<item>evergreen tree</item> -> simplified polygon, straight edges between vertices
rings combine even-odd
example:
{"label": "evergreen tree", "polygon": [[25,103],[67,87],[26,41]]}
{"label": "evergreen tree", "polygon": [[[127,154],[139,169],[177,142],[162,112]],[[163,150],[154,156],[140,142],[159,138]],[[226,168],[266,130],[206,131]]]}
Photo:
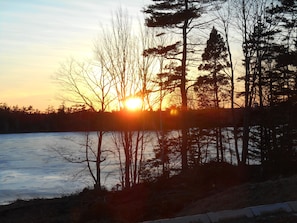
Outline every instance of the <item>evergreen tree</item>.
{"label": "evergreen tree", "polygon": [[[296,32],[296,1],[284,1],[274,2],[268,6],[265,1],[259,1],[261,8],[257,8],[254,19],[254,24],[250,26],[246,33],[246,37],[243,44],[245,57],[244,64],[248,71],[241,79],[245,81],[246,88],[244,94],[246,98],[245,111],[246,111],[245,120],[248,120],[244,127],[245,133],[243,139],[243,163],[245,163],[248,156],[253,159],[261,157],[262,162],[269,160],[272,156],[268,154],[274,154],[277,150],[281,151],[285,146],[280,144],[280,137],[286,137],[286,141],[291,144],[288,139],[293,138],[286,135],[289,132],[294,133],[286,127],[293,123],[290,119],[291,113],[287,107],[280,113],[275,112],[276,106],[278,107],[294,98],[296,82],[296,69],[294,57],[296,50],[296,35],[292,34]],[[255,122],[255,116],[250,117],[250,112],[255,109],[250,109],[253,105],[260,111],[256,127],[250,132],[251,124],[250,120]],[[284,157],[284,153],[276,152],[280,155],[274,155],[274,157]],[[269,110],[265,109],[268,105],[272,108]],[[248,144],[248,138],[253,139]],[[285,121],[289,125],[282,125]]]}
{"label": "evergreen tree", "polygon": [[271,108],[269,113],[265,118],[266,123],[265,130],[265,146],[261,146],[262,150],[262,161],[271,163],[272,165],[276,165],[282,168],[292,161],[297,161],[296,146],[296,140],[295,140],[297,131],[296,126],[296,121],[294,113],[296,109],[297,93],[297,35],[297,0],[282,0],[272,4],[266,9],[267,15],[266,26],[277,26],[277,31],[272,34],[271,43],[267,54],[265,64],[269,69],[265,76],[267,80],[267,87],[269,94],[269,104]]}
{"label": "evergreen tree", "polygon": [[[211,32],[205,49],[202,55],[202,59],[203,63],[199,66],[198,70],[203,70],[209,72],[209,74],[207,78],[203,76],[201,78],[207,80],[201,83],[206,84],[207,83],[212,86],[213,96],[213,103],[214,101],[213,107],[218,108],[220,107],[221,95],[225,93],[221,90],[225,86],[229,84],[229,80],[224,70],[230,66],[227,59],[228,55],[224,40],[214,27]],[[199,76],[197,84],[199,84]]]}
{"label": "evergreen tree", "polygon": [[[220,107],[220,102],[229,90],[225,91],[222,89],[226,86],[229,86],[229,79],[224,71],[224,70],[230,66],[227,59],[228,55],[224,40],[217,30],[213,27],[208,40],[206,46],[202,55],[202,59],[203,63],[197,69],[205,71],[210,73],[204,76],[197,77],[196,87],[198,88],[204,85],[208,85],[212,95],[212,107],[219,109]],[[215,134],[217,154],[217,161],[223,161],[224,159],[223,136],[222,129],[219,125],[215,130]]]}
{"label": "evergreen tree", "polygon": [[[179,63],[173,70],[175,71],[170,74],[171,80],[179,82],[177,86],[179,86],[181,97],[181,107],[183,112],[183,116],[188,107],[186,79],[187,71],[188,54],[189,50],[188,36],[190,32],[194,27],[193,21],[201,17],[201,14],[205,12],[205,6],[204,1],[192,0],[152,0],[153,4],[149,5],[144,9],[144,13],[148,15],[146,19],[146,25],[149,27],[153,27],[168,28],[181,31],[181,40],[160,48],[153,48],[149,51],[153,54],[159,54],[161,53],[166,54],[170,52],[174,52],[174,57]],[[182,129],[182,142],[181,149],[182,169],[185,170],[188,166],[188,159],[187,155],[188,151],[188,130],[185,124]],[[208,5],[214,1],[206,1]],[[180,44],[182,49],[180,51],[179,49]],[[186,123],[184,119],[184,123]]]}

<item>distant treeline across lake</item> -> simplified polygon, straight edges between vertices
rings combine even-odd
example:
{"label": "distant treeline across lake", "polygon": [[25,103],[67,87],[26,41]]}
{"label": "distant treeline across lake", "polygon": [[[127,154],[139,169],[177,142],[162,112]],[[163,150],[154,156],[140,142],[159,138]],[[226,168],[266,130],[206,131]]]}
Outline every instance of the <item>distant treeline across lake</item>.
{"label": "distant treeline across lake", "polygon": [[[182,111],[177,110],[155,111],[139,111],[95,112],[87,110],[72,112],[67,112],[60,110],[47,113],[31,112],[20,110],[0,109],[0,133],[44,132],[57,132],[80,131],[96,131],[100,130],[109,131],[136,130],[169,130],[180,129],[184,127],[190,128],[197,127],[201,128],[226,127],[236,126],[239,127],[243,125],[244,108],[240,108],[233,110],[227,108],[225,109],[209,109]],[[272,120],[280,124],[284,123],[289,118],[293,122],[296,118],[297,110],[296,106],[290,106],[289,108],[285,106],[280,106],[276,107],[254,108],[250,111],[250,126],[260,124],[268,123]]]}

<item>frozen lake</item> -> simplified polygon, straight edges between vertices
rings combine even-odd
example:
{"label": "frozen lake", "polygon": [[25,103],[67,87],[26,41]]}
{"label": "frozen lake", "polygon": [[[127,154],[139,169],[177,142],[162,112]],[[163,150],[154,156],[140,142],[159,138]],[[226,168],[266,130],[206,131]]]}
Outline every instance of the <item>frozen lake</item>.
{"label": "frozen lake", "polygon": [[[93,188],[94,183],[87,169],[86,163],[74,163],[67,161],[64,157],[73,160],[85,159],[86,133],[72,132],[64,132],[62,133],[36,133],[14,134],[0,134],[0,204],[7,204],[18,199],[47,198],[58,197],[82,191],[85,188]],[[108,153],[104,153],[106,160],[101,165],[101,184],[107,188],[110,189],[120,182],[120,170],[118,154],[115,148],[115,140],[118,133],[114,132],[106,132],[103,138],[103,150],[108,150]],[[156,132],[145,132],[144,142],[145,146],[143,161],[153,157],[153,149],[157,143]],[[213,146],[209,145],[208,149],[205,149],[204,154],[208,160],[212,160],[215,156],[215,151]],[[89,136],[91,140],[90,145],[95,149],[97,144],[97,136],[95,132],[91,132]],[[230,143],[226,145],[231,149],[225,151],[227,159],[232,161],[232,146]],[[171,131],[172,136],[178,136],[178,131]],[[180,165],[179,158],[175,164],[171,161],[171,165]],[[122,153],[120,157],[125,157]]]}
{"label": "frozen lake", "polygon": [[[86,137],[84,133],[65,132],[67,133],[37,133],[15,134],[4,134],[0,135],[0,204],[6,204],[17,199],[46,198],[57,197],[78,192],[87,187],[93,187],[93,182],[87,170],[85,163],[71,163],[65,160],[62,156],[58,154],[57,150],[67,156],[76,157],[84,157],[84,148]],[[102,164],[102,174],[101,181],[103,185],[110,189],[119,182],[119,175],[118,162],[114,156],[109,155],[107,161]],[[105,133],[104,140],[104,149],[112,149],[112,133]],[[96,133],[91,133],[90,137],[94,137],[94,143],[96,143]]]}

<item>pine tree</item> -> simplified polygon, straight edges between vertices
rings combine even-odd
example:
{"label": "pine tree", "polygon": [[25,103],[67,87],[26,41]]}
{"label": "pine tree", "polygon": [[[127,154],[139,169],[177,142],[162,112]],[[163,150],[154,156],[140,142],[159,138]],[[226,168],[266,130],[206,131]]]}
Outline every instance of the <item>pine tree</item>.
{"label": "pine tree", "polygon": [[[181,40],[174,43],[171,43],[164,47],[161,47],[161,52],[164,54],[175,52],[174,59],[176,59],[180,64],[175,67],[171,77],[175,77],[171,80],[179,82],[177,86],[179,86],[181,97],[181,106],[182,114],[184,119],[183,123],[186,123],[185,118],[185,112],[188,108],[187,89],[187,67],[189,46],[188,41],[188,36],[190,32],[194,27],[193,21],[201,17],[201,14],[205,12],[206,4],[203,4],[203,1],[193,0],[152,0],[153,4],[149,5],[144,9],[144,13],[149,16],[146,19],[146,25],[149,27],[159,27],[165,29],[169,28],[175,30],[181,31]],[[187,155],[188,151],[188,130],[186,124],[182,128],[182,142],[181,149],[182,169],[185,170],[188,166],[188,159]],[[152,54],[161,53],[156,50],[152,49]],[[216,1],[206,1],[208,5]],[[178,51],[180,44],[182,49]]]}
{"label": "pine tree", "polygon": [[[212,96],[213,106],[211,106],[217,109],[219,114],[220,102],[228,90],[224,92],[224,87],[229,85],[230,80],[229,79],[224,71],[224,69],[228,68],[230,65],[227,59],[228,55],[224,40],[217,30],[213,27],[208,40],[206,46],[202,55],[202,59],[203,63],[197,69],[205,71],[209,73],[208,75],[201,76],[197,78],[196,87],[198,88],[204,85],[209,85]],[[223,138],[222,129],[219,125],[215,130],[216,145],[217,153],[217,161],[223,161],[224,157]]]}
{"label": "pine tree", "polygon": [[219,88],[222,88],[222,86],[228,85],[229,81],[226,73],[222,71],[230,66],[230,65],[227,59],[228,55],[224,40],[214,27],[213,27],[205,49],[202,55],[202,59],[203,63],[199,66],[198,70],[203,70],[209,72],[208,79],[209,84],[212,85],[214,107],[219,109],[220,105],[220,98],[221,98],[219,94],[222,93]]}

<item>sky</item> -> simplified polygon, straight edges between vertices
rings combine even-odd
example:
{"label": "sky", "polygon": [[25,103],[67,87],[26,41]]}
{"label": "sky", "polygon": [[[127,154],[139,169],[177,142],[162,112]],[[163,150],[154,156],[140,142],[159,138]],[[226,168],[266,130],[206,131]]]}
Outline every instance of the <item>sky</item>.
{"label": "sky", "polygon": [[54,77],[61,64],[71,57],[78,59],[86,59],[92,57],[94,42],[100,31],[100,25],[104,25],[109,23],[113,14],[120,8],[127,9],[129,14],[138,19],[142,16],[141,10],[144,6],[149,4],[151,0],[115,0],[111,1],[101,0],[0,0],[0,104],[5,103],[9,106],[27,107],[31,105],[36,109],[44,111],[50,106],[56,108],[63,103],[58,98],[60,87],[54,83]]}

